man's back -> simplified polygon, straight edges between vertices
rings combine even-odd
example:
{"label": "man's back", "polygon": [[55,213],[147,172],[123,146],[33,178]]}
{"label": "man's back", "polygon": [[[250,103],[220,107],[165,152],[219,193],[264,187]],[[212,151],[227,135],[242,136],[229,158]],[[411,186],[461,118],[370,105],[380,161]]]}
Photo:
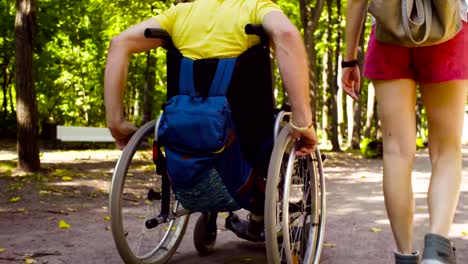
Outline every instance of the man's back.
{"label": "man's back", "polygon": [[255,36],[247,36],[244,31],[245,25],[250,23],[255,24],[261,24],[264,16],[271,11],[280,11],[279,7],[270,1],[266,0],[199,0],[191,3],[183,3],[171,8],[162,14],[155,17],[163,29],[170,34],[175,46],[184,56],[192,59],[213,58],[223,58],[236,57],[249,48],[259,43],[259,38]]}

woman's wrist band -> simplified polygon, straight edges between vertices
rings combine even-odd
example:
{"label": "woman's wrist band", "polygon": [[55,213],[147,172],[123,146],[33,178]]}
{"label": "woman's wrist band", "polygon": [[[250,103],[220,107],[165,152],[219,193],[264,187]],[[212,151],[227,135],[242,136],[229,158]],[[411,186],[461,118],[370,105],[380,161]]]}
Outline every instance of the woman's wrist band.
{"label": "woman's wrist band", "polygon": [[313,123],[309,124],[311,125],[301,127],[294,125],[292,121],[289,123],[291,127],[295,130],[300,132],[304,132],[312,128],[313,127]]}
{"label": "woman's wrist band", "polygon": [[341,67],[343,68],[350,67],[354,67],[358,65],[358,60],[352,60],[350,61],[342,61],[341,63]]}

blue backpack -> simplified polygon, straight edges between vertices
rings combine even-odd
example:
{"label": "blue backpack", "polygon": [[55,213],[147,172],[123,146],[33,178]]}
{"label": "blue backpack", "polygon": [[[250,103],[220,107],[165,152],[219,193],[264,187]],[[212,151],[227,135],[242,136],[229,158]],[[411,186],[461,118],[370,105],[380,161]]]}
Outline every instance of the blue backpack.
{"label": "blue backpack", "polygon": [[195,90],[193,69],[194,61],[187,58],[182,58],[180,67],[179,94],[171,98],[166,104],[158,129],[158,141],[164,148],[166,154],[168,174],[171,180],[173,191],[183,207],[192,211],[227,211],[239,209],[249,203],[249,196],[244,194],[240,195],[238,191],[247,181],[252,169],[242,156],[229,103],[226,96],[236,63],[236,58],[219,59],[215,74],[207,97],[199,96]]}

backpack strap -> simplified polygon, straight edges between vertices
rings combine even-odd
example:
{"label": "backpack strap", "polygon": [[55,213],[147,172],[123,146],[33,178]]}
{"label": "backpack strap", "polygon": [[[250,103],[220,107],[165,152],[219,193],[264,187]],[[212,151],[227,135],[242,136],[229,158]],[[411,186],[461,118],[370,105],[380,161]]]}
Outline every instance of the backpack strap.
{"label": "backpack strap", "polygon": [[225,96],[229,87],[232,77],[234,69],[236,62],[236,58],[230,58],[226,59],[219,59],[215,75],[212,82],[209,92],[208,96]]}
{"label": "backpack strap", "polygon": [[179,80],[179,94],[184,95],[186,95],[195,96],[196,92],[195,93],[194,76],[194,71],[193,69],[194,61],[190,59],[186,58],[182,58],[181,62]]}
{"label": "backpack strap", "polygon": [[[226,59],[219,59],[216,71],[211,86],[209,90],[208,96],[226,96],[232,77],[236,62],[236,58],[230,58]],[[195,86],[194,81],[194,60],[186,58],[182,58],[181,62],[180,71],[179,90],[179,94],[192,96],[196,96]]]}

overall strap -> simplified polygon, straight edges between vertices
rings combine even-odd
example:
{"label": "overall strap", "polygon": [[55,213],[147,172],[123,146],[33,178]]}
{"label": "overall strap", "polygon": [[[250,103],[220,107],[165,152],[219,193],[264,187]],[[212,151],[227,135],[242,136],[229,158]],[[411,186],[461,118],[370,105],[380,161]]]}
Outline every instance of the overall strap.
{"label": "overall strap", "polygon": [[194,76],[194,71],[193,69],[194,61],[190,59],[186,58],[182,58],[181,62],[179,78],[179,94],[184,95],[186,95],[195,96],[196,92],[195,93]]}
{"label": "overall strap", "polygon": [[212,82],[209,92],[208,96],[225,96],[227,93],[233,73],[236,62],[236,58],[229,58],[227,59],[219,59],[215,75]]}

